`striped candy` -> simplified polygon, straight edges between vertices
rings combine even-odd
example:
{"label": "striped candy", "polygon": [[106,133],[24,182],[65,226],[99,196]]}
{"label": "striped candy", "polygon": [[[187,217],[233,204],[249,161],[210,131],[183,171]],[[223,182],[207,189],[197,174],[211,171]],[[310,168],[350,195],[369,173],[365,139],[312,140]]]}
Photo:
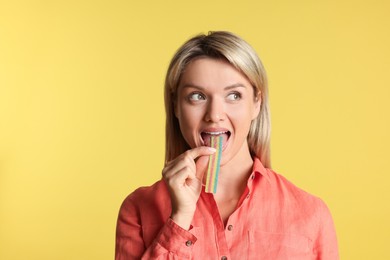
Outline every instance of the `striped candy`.
{"label": "striped candy", "polygon": [[215,194],[217,190],[218,180],[218,176],[220,168],[220,162],[222,155],[222,147],[223,139],[221,135],[217,136],[211,136],[210,146],[216,149],[217,151],[213,154],[209,156],[209,162],[206,177],[205,193],[206,192]]}

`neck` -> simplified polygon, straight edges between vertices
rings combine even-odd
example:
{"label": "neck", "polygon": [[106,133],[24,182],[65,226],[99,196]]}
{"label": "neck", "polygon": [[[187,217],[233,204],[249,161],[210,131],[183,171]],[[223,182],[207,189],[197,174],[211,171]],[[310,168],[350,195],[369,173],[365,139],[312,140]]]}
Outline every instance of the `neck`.
{"label": "neck", "polygon": [[246,188],[247,180],[252,170],[253,166],[253,160],[250,154],[249,149],[247,144],[245,143],[237,154],[229,161],[220,168],[218,188],[217,196],[224,200],[238,200]]}

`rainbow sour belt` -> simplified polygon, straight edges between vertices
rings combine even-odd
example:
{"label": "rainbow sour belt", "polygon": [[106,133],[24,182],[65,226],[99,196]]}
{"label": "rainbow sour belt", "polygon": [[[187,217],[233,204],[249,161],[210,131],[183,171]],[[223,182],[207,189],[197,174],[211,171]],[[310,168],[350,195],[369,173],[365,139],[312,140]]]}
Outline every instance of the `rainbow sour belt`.
{"label": "rainbow sour belt", "polygon": [[209,193],[213,193],[215,194],[217,190],[218,181],[218,177],[220,168],[220,162],[222,155],[222,149],[223,137],[220,135],[216,136],[211,136],[210,141],[210,147],[212,147],[216,149],[215,153],[209,156],[209,161],[207,170],[206,179],[205,192]]}

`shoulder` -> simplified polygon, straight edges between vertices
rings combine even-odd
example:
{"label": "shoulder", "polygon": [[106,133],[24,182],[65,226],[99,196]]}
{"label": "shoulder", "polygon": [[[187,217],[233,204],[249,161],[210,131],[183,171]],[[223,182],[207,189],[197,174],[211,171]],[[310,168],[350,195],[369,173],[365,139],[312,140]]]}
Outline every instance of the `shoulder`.
{"label": "shoulder", "polygon": [[271,189],[270,196],[275,200],[279,201],[279,205],[283,205],[291,209],[296,209],[300,212],[312,215],[316,215],[316,217],[320,217],[320,215],[327,214],[328,210],[327,206],[322,199],[317,196],[310,193],[297,186],[282,175],[270,169],[266,169],[267,175],[268,180],[270,184],[269,187]]}
{"label": "shoulder", "polygon": [[314,239],[320,235],[322,229],[334,230],[326,227],[332,227],[333,220],[329,209],[325,202],[319,197],[308,192],[297,186],[283,176],[267,168],[267,184],[263,186],[267,191],[265,196],[271,215],[277,218],[278,216],[289,223],[296,223],[290,226],[290,231],[294,233],[304,234],[308,237]]}
{"label": "shoulder", "polygon": [[141,198],[146,199],[153,199],[158,195],[168,192],[165,182],[163,180],[159,180],[152,185],[150,186],[146,186],[140,187],[135,190],[130,194],[128,195],[126,199],[132,200]]}
{"label": "shoulder", "polygon": [[269,168],[265,168],[259,158],[255,157],[254,160],[253,173],[263,177],[264,182],[259,183],[259,189],[256,191],[260,193],[265,193],[267,200],[276,200],[286,202],[305,204],[323,204],[322,200],[298,187],[280,174]]}
{"label": "shoulder", "polygon": [[126,197],[123,202],[120,209],[120,214],[131,215],[136,215],[139,217],[150,214],[153,214],[157,212],[169,212],[170,208],[170,199],[168,190],[164,180],[160,180],[150,186],[147,186],[138,188]]}
{"label": "shoulder", "polygon": [[[150,186],[138,188],[125,198],[120,208],[118,216],[116,233],[118,239],[123,238],[133,242],[138,240],[141,241],[141,240],[149,245],[169,217],[171,205],[167,188],[164,181],[161,180]],[[139,250],[129,245],[130,250]]]}

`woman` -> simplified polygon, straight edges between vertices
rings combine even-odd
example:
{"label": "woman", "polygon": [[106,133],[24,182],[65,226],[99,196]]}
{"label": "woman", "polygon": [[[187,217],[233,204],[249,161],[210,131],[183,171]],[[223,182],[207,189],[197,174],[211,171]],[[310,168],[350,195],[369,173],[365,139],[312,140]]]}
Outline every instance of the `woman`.
{"label": "woman", "polygon": [[[170,63],[165,83],[166,127],[166,163],[162,173],[164,178],[151,186],[139,188],[127,197],[123,203],[118,217],[116,243],[116,259],[306,259],[338,259],[338,250],[332,218],[325,204],[319,199],[301,190],[270,169],[270,125],[266,74],[262,64],[255,52],[244,40],[229,32],[213,32],[206,35],[199,35],[186,42],[177,52]],[[223,145],[217,192],[213,194],[204,191],[204,177],[210,155],[216,152],[214,148],[209,147],[211,136],[221,136]]]}

